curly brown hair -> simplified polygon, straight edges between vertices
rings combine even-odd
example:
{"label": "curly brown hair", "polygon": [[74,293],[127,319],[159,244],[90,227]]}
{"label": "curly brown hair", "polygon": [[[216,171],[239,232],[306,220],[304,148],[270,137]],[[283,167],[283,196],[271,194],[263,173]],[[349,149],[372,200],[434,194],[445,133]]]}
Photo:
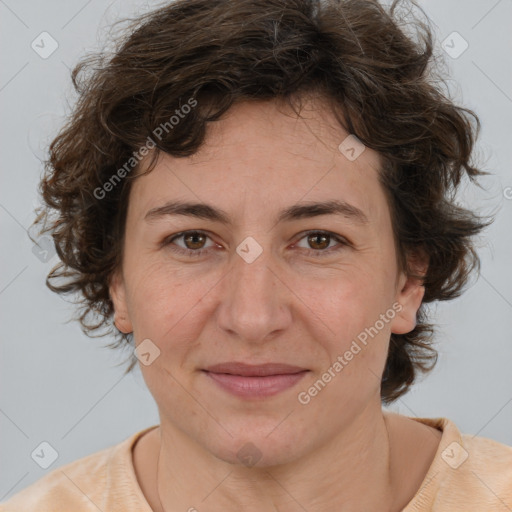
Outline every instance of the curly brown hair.
{"label": "curly brown hair", "polygon": [[[389,202],[400,269],[424,281],[425,293],[414,330],[406,334],[392,334],[381,389],[382,402],[389,404],[407,391],[419,371],[430,372],[438,358],[432,345],[434,330],[427,317],[425,303],[457,297],[480,262],[472,238],[491,222],[461,207],[454,198],[463,177],[473,182],[484,173],[469,161],[481,123],[472,111],[454,104],[442,87],[447,83],[435,73],[432,31],[428,22],[408,14],[410,35],[406,35],[397,0],[387,9],[374,0],[178,0],[132,20],[114,50],[103,50],[83,58],[73,70],[72,79],[79,98],[68,121],[51,144],[40,188],[44,203],[34,224],[41,224],[41,233],[51,232],[61,263],[51,270],[45,283],[56,293],[79,292],[79,322],[88,336],[114,334],[113,348],[132,345],[132,335],[119,332],[113,324],[113,305],[109,292],[109,281],[120,264],[129,193],[143,149],[157,126],[168,126],[162,136],[150,138],[155,146],[147,173],[151,171],[160,150],[176,157],[193,155],[204,141],[207,123],[216,121],[236,102],[278,99],[289,101],[311,91],[326,99],[342,126],[383,157],[379,176]],[[414,274],[407,257],[419,251],[428,257],[427,274]],[[194,102],[195,106],[172,128],[168,120]],[[131,371],[137,361],[132,355],[125,373]]]}

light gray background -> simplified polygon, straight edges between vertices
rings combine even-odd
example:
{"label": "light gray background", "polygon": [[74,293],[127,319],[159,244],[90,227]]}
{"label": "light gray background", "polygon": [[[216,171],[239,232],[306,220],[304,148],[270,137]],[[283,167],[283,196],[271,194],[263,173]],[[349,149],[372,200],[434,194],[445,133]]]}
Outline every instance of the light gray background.
{"label": "light gray background", "polygon": [[[33,208],[38,202],[36,189],[47,145],[75,99],[70,83],[70,70],[84,51],[96,48],[112,21],[154,8],[155,2],[81,0],[44,2],[0,0],[1,52],[0,59],[0,100],[2,109],[0,215],[1,242],[0,303],[1,320],[0,475],[0,502],[59,466],[119,442],[144,427],[158,423],[157,409],[138,371],[122,378],[122,367],[115,367],[125,356],[100,347],[107,341],[90,339],[83,335],[76,322],[65,322],[73,315],[73,306],[49,291],[43,283],[51,263],[43,263],[35,256],[25,230],[33,221]],[[441,42],[456,30],[470,44],[467,50],[456,59],[445,57],[451,71],[453,92],[460,102],[477,111],[484,125],[477,150],[481,163],[495,175],[485,180],[486,191],[467,189],[460,200],[488,212],[499,209],[496,222],[481,240],[482,275],[459,300],[434,307],[440,328],[437,336],[440,359],[436,370],[391,408],[409,416],[432,417],[449,416],[464,433],[488,437],[512,446],[512,271],[512,171],[512,73],[511,0],[424,0],[421,4],[437,27],[438,51],[443,54]],[[47,441],[58,451],[58,460],[44,471],[29,456],[42,441]],[[58,42],[58,50],[44,60],[31,47],[31,43],[45,30]]]}

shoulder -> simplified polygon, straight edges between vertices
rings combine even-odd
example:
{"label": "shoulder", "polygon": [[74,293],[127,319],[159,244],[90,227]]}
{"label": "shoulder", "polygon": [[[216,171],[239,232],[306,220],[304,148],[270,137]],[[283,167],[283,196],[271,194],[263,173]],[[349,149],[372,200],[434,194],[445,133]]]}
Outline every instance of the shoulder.
{"label": "shoulder", "polygon": [[433,511],[462,511],[466,512],[488,510],[512,510],[512,447],[484,437],[473,436],[469,434],[462,434],[454,423],[446,418],[419,418],[418,421],[439,429],[443,434],[433,461],[424,481],[408,511],[422,510],[421,506],[428,504]]}
{"label": "shoulder", "polygon": [[460,467],[464,469],[465,474],[473,476],[474,483],[480,482],[480,487],[485,488],[486,484],[498,494],[502,493],[508,497],[508,505],[512,507],[512,447],[490,439],[482,437],[477,437],[466,434],[461,434],[462,448],[466,451],[461,455],[466,458]]}
{"label": "shoulder", "polygon": [[73,510],[79,512],[88,510],[85,501],[95,484],[94,496],[102,492],[105,483],[106,469],[109,456],[116,447],[112,447],[82,458],[53,470],[13,496],[5,503],[0,504],[0,512],[21,512],[37,510],[48,511]]}
{"label": "shoulder", "polygon": [[7,501],[0,504],[0,512],[64,512],[85,512],[102,510],[106,512],[110,509],[108,504],[112,499],[113,494],[120,489],[125,489],[127,498],[137,494],[136,480],[130,478],[133,474],[131,459],[131,448],[135,442],[147,429],[135,434],[115,445],[79,459],[55,469],[13,496]]}
{"label": "shoulder", "polygon": [[485,475],[498,485],[505,484],[512,490],[512,447],[494,440],[460,432],[456,425],[448,419],[442,418],[432,421],[437,421],[442,424],[443,430],[442,442],[439,447],[439,457],[450,470],[449,474],[459,478],[473,476],[480,474]]}
{"label": "shoulder", "polygon": [[441,457],[445,470],[443,474],[444,481],[440,485],[445,488],[444,493],[454,504],[463,504],[466,511],[479,510],[512,510],[512,447],[506,445],[484,437],[475,437],[468,434],[461,434],[460,440],[454,440],[444,448]]}

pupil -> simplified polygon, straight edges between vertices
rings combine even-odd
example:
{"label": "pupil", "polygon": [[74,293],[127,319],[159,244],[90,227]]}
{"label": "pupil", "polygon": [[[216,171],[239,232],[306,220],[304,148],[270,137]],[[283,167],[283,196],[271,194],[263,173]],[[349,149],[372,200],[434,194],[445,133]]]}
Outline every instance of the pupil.
{"label": "pupil", "polygon": [[324,241],[324,243],[320,242],[318,243],[324,247],[321,248],[324,248],[325,244],[325,240],[329,239],[327,235],[319,234],[315,234],[317,235],[311,235],[310,239],[310,243],[312,239],[313,241],[312,245],[313,245],[317,244],[316,240],[319,239],[323,239]]}
{"label": "pupil", "polygon": [[199,248],[194,245],[198,243],[200,247],[201,246],[201,242],[198,242],[196,241],[197,239],[202,237],[204,235],[199,234],[195,233],[197,234],[192,234],[187,236],[186,239],[187,243],[192,240],[191,244],[192,242],[193,247],[190,248]]}

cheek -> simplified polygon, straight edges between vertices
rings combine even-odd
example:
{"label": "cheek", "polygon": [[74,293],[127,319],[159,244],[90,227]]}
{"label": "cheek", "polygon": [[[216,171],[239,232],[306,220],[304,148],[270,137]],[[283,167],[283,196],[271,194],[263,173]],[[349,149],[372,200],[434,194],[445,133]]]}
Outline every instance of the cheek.
{"label": "cheek", "polygon": [[301,289],[301,295],[307,298],[307,304],[313,313],[312,318],[321,319],[323,325],[328,327],[335,340],[344,345],[366,328],[371,326],[379,319],[379,315],[384,313],[391,307],[393,295],[384,275],[358,268],[352,268],[347,271],[339,272],[330,279],[325,279],[321,282],[314,283],[303,281],[297,284],[297,289]]}
{"label": "cheek", "polygon": [[161,262],[155,262],[133,270],[128,291],[129,301],[129,313],[132,320],[135,338],[138,342],[148,338],[155,342],[162,352],[172,352],[174,357],[186,351],[193,349],[199,337],[204,319],[204,312],[203,299],[219,280],[219,276],[207,272],[200,276],[195,273],[167,265]]}
{"label": "cheek", "polygon": [[[322,293],[317,289],[314,298],[314,311],[328,325],[330,330],[327,338],[320,333],[321,323],[311,317],[310,332],[315,342],[322,344],[322,364],[318,366],[313,379],[303,391],[319,397],[315,402],[319,411],[324,407],[344,407],[348,410],[356,410],[360,404],[365,403],[379,393],[381,376],[386,360],[390,331],[390,318],[385,321],[381,320],[381,316],[391,309],[392,297],[384,287],[375,286],[375,280],[348,279],[334,284]],[[325,386],[319,381],[328,382]]]}
{"label": "cheek", "polygon": [[314,380],[324,377],[330,382],[322,392],[323,399],[317,400],[317,404],[324,403],[343,404],[348,407],[356,407],[360,400],[364,401],[377,393],[380,387],[380,379],[386,359],[390,332],[391,314],[382,321],[381,316],[392,310],[393,292],[389,285],[389,280],[382,268],[375,265],[373,269],[353,268],[324,281],[323,286],[317,285],[302,286],[307,290],[311,309],[309,330],[312,337],[322,348],[321,365],[317,366],[317,374]]}

